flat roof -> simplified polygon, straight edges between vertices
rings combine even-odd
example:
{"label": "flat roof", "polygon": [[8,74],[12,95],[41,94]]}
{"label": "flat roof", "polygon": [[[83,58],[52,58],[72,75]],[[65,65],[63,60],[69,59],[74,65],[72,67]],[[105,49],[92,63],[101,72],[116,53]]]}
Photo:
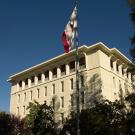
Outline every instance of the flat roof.
{"label": "flat roof", "polygon": [[[116,55],[122,59],[128,64],[133,64],[132,61],[131,61],[117,49],[115,48],[111,48],[111,49],[107,47],[104,43],[100,42],[97,43],[89,46],[85,45],[81,45],[83,46],[79,47],[79,52],[83,51],[87,53],[89,50],[98,49],[104,50],[106,53]],[[13,75],[11,75],[7,81],[9,81],[9,82],[13,79],[24,74],[37,69],[48,64],[52,62],[55,62],[56,60],[66,58],[66,57],[74,55],[76,51],[75,49],[74,49],[69,52],[71,53],[65,53],[57,56],[41,63],[26,69]]]}

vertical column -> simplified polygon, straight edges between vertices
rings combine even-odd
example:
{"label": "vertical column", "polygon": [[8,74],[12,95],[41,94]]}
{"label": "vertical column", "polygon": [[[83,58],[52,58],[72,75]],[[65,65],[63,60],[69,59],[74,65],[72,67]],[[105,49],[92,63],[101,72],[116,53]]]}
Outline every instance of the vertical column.
{"label": "vertical column", "polygon": [[52,72],[53,71],[49,70],[49,80],[52,80]]}
{"label": "vertical column", "polygon": [[119,65],[119,73],[121,77],[122,75],[122,65]]}
{"label": "vertical column", "polygon": [[127,68],[125,68],[124,71],[124,77],[127,78]]}
{"label": "vertical column", "polygon": [[61,70],[59,66],[57,69],[57,77],[60,77],[61,75]]}
{"label": "vertical column", "polygon": [[129,82],[131,82],[131,73],[129,71],[128,76]]}
{"label": "vertical column", "polygon": [[22,81],[22,90],[26,89],[25,88],[25,83],[26,82]]}
{"label": "vertical column", "polygon": [[38,83],[38,78],[35,74],[35,79],[34,80],[36,86]]}
{"label": "vertical column", "polygon": [[16,90],[19,91],[19,83],[17,83],[16,86]]}
{"label": "vertical column", "polygon": [[116,65],[117,61],[114,61],[113,63],[113,67],[115,74],[117,72],[116,69]]}
{"label": "vertical column", "polygon": [[43,72],[41,75],[42,83],[45,82],[45,74]]}
{"label": "vertical column", "polygon": [[69,75],[69,71],[70,73],[69,68],[69,64],[66,64],[66,75]]}
{"label": "vertical column", "polygon": [[32,79],[28,78],[28,88],[32,87],[31,86],[31,80]]}

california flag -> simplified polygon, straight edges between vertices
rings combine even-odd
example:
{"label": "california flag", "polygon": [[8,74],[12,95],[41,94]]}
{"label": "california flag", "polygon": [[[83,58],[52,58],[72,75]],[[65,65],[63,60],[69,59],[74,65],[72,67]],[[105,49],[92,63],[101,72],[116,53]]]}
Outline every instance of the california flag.
{"label": "california flag", "polygon": [[77,11],[76,7],[75,7],[71,15],[69,22],[68,22],[62,35],[62,42],[64,46],[64,50],[66,54],[67,53],[74,47],[74,41],[75,31],[77,27]]}

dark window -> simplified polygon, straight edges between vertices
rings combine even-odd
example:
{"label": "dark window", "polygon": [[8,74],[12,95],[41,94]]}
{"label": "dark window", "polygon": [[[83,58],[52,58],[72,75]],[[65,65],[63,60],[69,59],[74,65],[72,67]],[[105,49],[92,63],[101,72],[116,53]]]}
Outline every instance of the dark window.
{"label": "dark window", "polygon": [[127,73],[127,79],[128,77],[128,71]]}
{"label": "dark window", "polygon": [[124,75],[124,70],[122,66],[122,75]]}
{"label": "dark window", "polygon": [[49,71],[46,71],[45,74],[45,80],[49,80]]}
{"label": "dark window", "polygon": [[32,91],[30,91],[30,98],[32,101],[33,96],[32,98]]}
{"label": "dark window", "polygon": [[53,90],[53,94],[55,94],[55,84],[52,85]]}
{"label": "dark window", "polygon": [[28,86],[28,78],[26,78],[25,81],[25,86]]}
{"label": "dark window", "polygon": [[61,107],[64,108],[64,97],[61,97]]}
{"label": "dark window", "polygon": [[19,82],[19,87],[22,87],[22,81]]}
{"label": "dark window", "polygon": [[34,76],[32,76],[31,79],[31,83],[34,83]]}
{"label": "dark window", "polygon": [[61,121],[63,125],[64,122],[64,113],[61,113]]}
{"label": "dark window", "polygon": [[83,57],[79,59],[79,65],[80,69],[86,68],[85,59],[85,57]]}
{"label": "dark window", "polygon": [[66,73],[66,69],[65,64],[61,66],[61,76],[65,75]]}
{"label": "dark window", "polygon": [[73,93],[71,96],[71,106],[75,105],[74,104],[73,97]]}
{"label": "dark window", "polygon": [[53,98],[52,101],[53,108],[55,111],[55,98]]}
{"label": "dark window", "polygon": [[39,89],[37,89],[37,98],[39,98]]}
{"label": "dark window", "polygon": [[73,62],[70,62],[69,67],[70,65],[70,72],[74,72],[75,70],[75,61],[71,61]]}
{"label": "dark window", "polygon": [[119,66],[116,62],[116,69],[118,73],[119,71]]}
{"label": "dark window", "polygon": [[63,93],[64,91],[64,82],[62,80],[61,85],[61,89]]}
{"label": "dark window", "polygon": [[56,78],[57,76],[57,68],[54,68],[52,72],[53,74],[53,78]]}
{"label": "dark window", "polygon": [[47,87],[45,87],[45,96],[47,96]]}
{"label": "dark window", "polygon": [[110,60],[110,65],[112,69],[113,67],[113,60]]}
{"label": "dark window", "polygon": [[73,79],[74,78],[70,79],[71,90],[72,88],[73,90]]}
{"label": "dark window", "polygon": [[41,80],[41,74],[37,74],[39,75],[37,76],[38,78],[39,83]]}

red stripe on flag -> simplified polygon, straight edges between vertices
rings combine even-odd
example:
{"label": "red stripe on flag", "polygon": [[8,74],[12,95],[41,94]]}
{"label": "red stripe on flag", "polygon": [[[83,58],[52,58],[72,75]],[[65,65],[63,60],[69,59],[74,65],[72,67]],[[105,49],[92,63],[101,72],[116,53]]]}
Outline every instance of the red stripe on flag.
{"label": "red stripe on flag", "polygon": [[62,38],[62,42],[63,42],[65,54],[66,53],[70,52],[69,51],[69,45],[67,39],[66,33],[64,32],[63,31]]}

